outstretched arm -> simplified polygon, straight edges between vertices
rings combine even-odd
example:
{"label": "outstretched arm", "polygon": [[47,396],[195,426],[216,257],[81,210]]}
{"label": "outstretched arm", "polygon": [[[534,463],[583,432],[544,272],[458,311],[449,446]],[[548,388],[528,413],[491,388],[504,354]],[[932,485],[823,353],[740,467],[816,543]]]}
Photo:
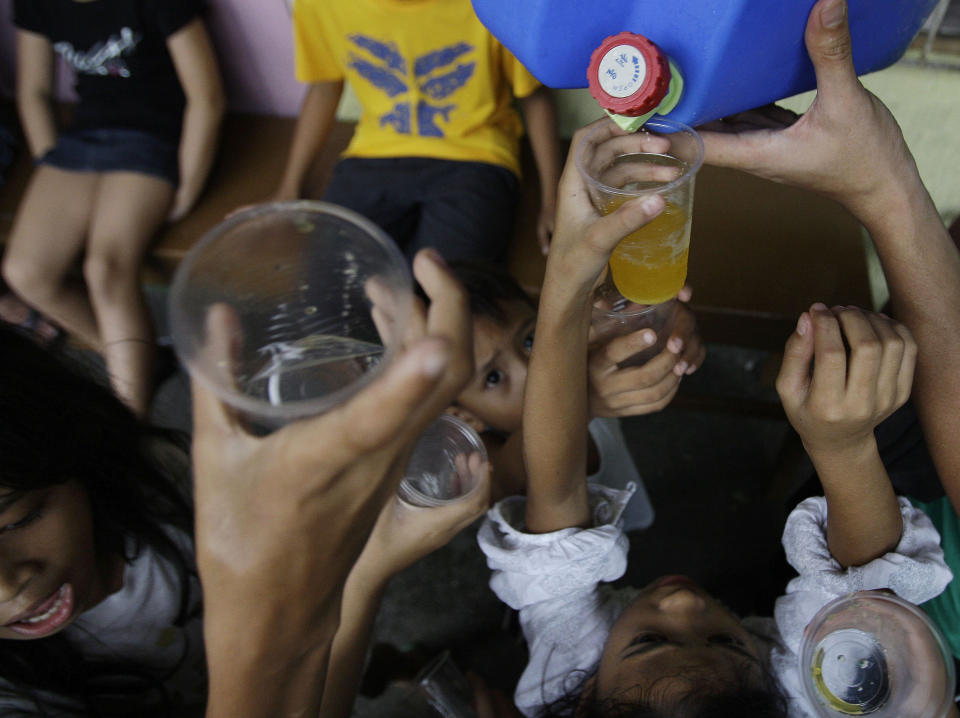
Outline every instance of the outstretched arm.
{"label": "outstretched arm", "polygon": [[444,546],[460,531],[482,515],[488,507],[490,490],[488,465],[478,466],[479,482],[469,496],[450,505],[430,508],[411,506],[394,496],[388,499],[360,556],[351,570],[344,587],[339,626],[333,641],[320,714],[321,718],[346,718],[350,715],[363,672],[365,658],[382,597],[391,578],[421,558]]}
{"label": "outstretched arm", "polygon": [[819,0],[810,14],[805,39],[817,75],[818,93],[808,112],[788,128],[753,130],[732,122],[727,126],[740,132],[703,131],[708,163],[741,169],[772,180],[820,192],[840,202],[862,222],[873,239],[887,279],[896,316],[910,328],[919,348],[913,397],[934,462],[955,509],[960,511],[960,400],[960,311],[960,256],[922,182],[896,122],[886,107],[860,84],[854,71],[845,0]]}
{"label": "outstretched arm", "polygon": [[[587,345],[592,307],[592,293],[617,242],[658,215],[665,205],[659,195],[627,202],[608,216],[601,217],[591,204],[584,182],[570,155],[559,185],[556,231],[548,258],[524,397],[524,456],[527,472],[526,529],[532,533],[543,533],[570,527],[588,525],[590,519],[585,478],[588,410],[587,373]],[[572,147],[576,147],[584,129],[574,136]]]}
{"label": "outstretched arm", "polygon": [[202,19],[196,18],[168,38],[167,44],[186,98],[179,152],[180,181],[168,217],[172,222],[182,218],[196,202],[204,186],[215,157],[219,130],[225,107],[224,93],[213,47]]}
{"label": "outstretched arm", "polygon": [[537,239],[542,252],[546,255],[554,230],[557,190],[560,174],[560,165],[556,109],[554,101],[548,88],[541,86],[519,101],[524,118],[527,133],[538,174],[540,187],[540,206],[537,225]]}
{"label": "outstretched arm", "polygon": [[842,566],[862,565],[894,549],[900,540],[902,524],[896,496],[880,458],[873,429],[908,399],[917,353],[916,346],[906,327],[883,316],[851,307],[830,309],[817,303],[799,319],[796,331],[787,341],[777,387],[789,420],[798,432],[820,478],[828,504],[827,541],[832,554]]}
{"label": "outstretched arm", "polygon": [[[432,301],[421,335],[409,337],[408,347],[378,380],[346,404],[321,416],[294,423],[266,437],[252,436],[240,416],[224,405],[198,381],[193,383],[197,563],[204,589],[204,631],[210,681],[207,717],[317,716],[321,703],[331,644],[339,622],[343,584],[387,499],[395,494],[409,443],[454,399],[472,373],[471,331],[466,296],[442,262],[422,251],[415,262],[415,274]],[[227,358],[234,333],[228,311],[213,311],[207,327]]]}

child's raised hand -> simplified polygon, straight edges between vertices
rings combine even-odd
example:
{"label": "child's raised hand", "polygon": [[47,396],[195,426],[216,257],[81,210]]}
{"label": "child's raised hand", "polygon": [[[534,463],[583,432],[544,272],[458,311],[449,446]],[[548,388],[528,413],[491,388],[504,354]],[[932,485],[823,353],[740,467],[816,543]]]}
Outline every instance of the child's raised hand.
{"label": "child's raised hand", "polygon": [[680,296],[682,302],[678,304],[673,328],[664,350],[641,366],[619,368],[619,364],[656,341],[656,335],[652,329],[643,329],[591,348],[588,365],[590,374],[590,411],[592,416],[615,417],[635,416],[660,411],[670,403],[678,390],[682,377],[695,371],[703,362],[706,353],[699,334],[693,313],[685,303],[690,298],[690,289],[685,287]]}
{"label": "child's raised hand", "polygon": [[[544,282],[544,292],[549,287],[555,290],[557,284],[576,290],[592,290],[601,275],[614,248],[621,239],[652,220],[663,211],[665,204],[663,198],[657,195],[630,200],[608,215],[602,216],[592,204],[585,181],[576,165],[574,154],[579,142],[599,123],[593,123],[575,133],[559,185],[556,223],[548,257],[547,271],[563,278],[553,282]],[[639,135],[630,137],[624,134],[623,142],[636,144],[639,152],[642,144],[653,140]],[[611,134],[622,132],[606,119],[597,122],[607,125]]]}
{"label": "child's raised hand", "polygon": [[854,451],[873,446],[873,429],[909,398],[917,352],[916,344],[906,327],[881,314],[861,310],[855,307],[836,307],[832,310],[819,303],[800,316],[796,330],[786,342],[783,361],[776,385],[789,421],[798,432],[808,453],[825,455]]}
{"label": "child's raised hand", "polygon": [[446,544],[458,533],[484,514],[490,503],[490,466],[485,462],[474,465],[473,460],[478,455],[473,455],[462,469],[476,476],[478,481],[468,495],[448,505],[433,507],[422,507],[408,504],[395,495],[389,499],[380,513],[355,570],[362,570],[374,580],[385,580]]}
{"label": "child's raised hand", "polygon": [[[862,211],[876,209],[890,187],[896,187],[905,173],[917,173],[896,121],[886,107],[860,84],[854,68],[846,0],[819,0],[810,12],[804,40],[816,73],[817,94],[812,106],[792,125],[786,111],[766,112],[759,122],[745,114],[732,119],[726,126],[735,132],[711,131],[714,127],[706,126],[701,133],[705,146],[705,161],[710,164],[737,168],[771,180],[820,192],[843,203],[863,221]],[[786,128],[773,129],[778,124],[790,124]]]}

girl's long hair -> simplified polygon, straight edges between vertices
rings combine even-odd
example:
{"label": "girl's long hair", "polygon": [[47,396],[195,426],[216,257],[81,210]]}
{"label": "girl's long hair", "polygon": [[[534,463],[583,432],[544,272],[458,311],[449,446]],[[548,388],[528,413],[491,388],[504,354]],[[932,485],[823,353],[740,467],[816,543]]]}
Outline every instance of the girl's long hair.
{"label": "girl's long hair", "polygon": [[[188,497],[188,476],[184,475],[187,441],[169,432],[149,428],[138,420],[112,392],[73,365],[47,351],[11,327],[0,322],[0,486],[28,492],[71,480],[78,482],[89,496],[97,556],[121,555],[128,564],[150,546],[177,569],[181,587],[179,623],[186,622],[190,595],[190,577],[196,573],[192,561],[167,533],[172,527],[192,537],[192,511]],[[22,641],[0,641],[0,677],[7,684],[4,689],[33,700],[42,716],[78,701],[87,715],[152,715],[147,709],[131,711],[131,704],[164,705],[162,679],[131,663],[115,665],[87,660],[61,632],[47,638]]]}

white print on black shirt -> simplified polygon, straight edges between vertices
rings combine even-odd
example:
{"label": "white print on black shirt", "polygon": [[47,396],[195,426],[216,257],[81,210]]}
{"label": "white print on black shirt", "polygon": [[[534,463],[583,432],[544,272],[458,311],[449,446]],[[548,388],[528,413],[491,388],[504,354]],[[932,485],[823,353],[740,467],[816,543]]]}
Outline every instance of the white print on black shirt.
{"label": "white print on black shirt", "polygon": [[129,78],[130,72],[122,56],[129,53],[142,39],[142,35],[135,33],[128,27],[122,27],[119,36],[113,35],[104,43],[96,43],[86,52],[77,51],[70,42],[58,42],[53,45],[53,50],[63,56],[65,60],[79,72],[83,74]]}

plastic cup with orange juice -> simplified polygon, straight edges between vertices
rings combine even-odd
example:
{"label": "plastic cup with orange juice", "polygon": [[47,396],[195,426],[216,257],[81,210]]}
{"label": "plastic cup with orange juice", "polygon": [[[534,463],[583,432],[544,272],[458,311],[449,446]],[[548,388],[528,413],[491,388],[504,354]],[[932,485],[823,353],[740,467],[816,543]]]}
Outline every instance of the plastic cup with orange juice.
{"label": "plastic cup with orange juice", "polygon": [[658,194],[664,198],[666,205],[662,213],[649,223],[621,239],[611,256],[607,276],[598,291],[598,298],[615,311],[618,305],[654,305],[668,301],[677,295],[686,280],[695,175],[703,162],[703,143],[698,134],[687,125],[655,115],[637,132],[625,132],[611,120],[601,122],[582,139],[576,150],[576,163],[585,180],[594,206],[605,216],[632,199]]}

